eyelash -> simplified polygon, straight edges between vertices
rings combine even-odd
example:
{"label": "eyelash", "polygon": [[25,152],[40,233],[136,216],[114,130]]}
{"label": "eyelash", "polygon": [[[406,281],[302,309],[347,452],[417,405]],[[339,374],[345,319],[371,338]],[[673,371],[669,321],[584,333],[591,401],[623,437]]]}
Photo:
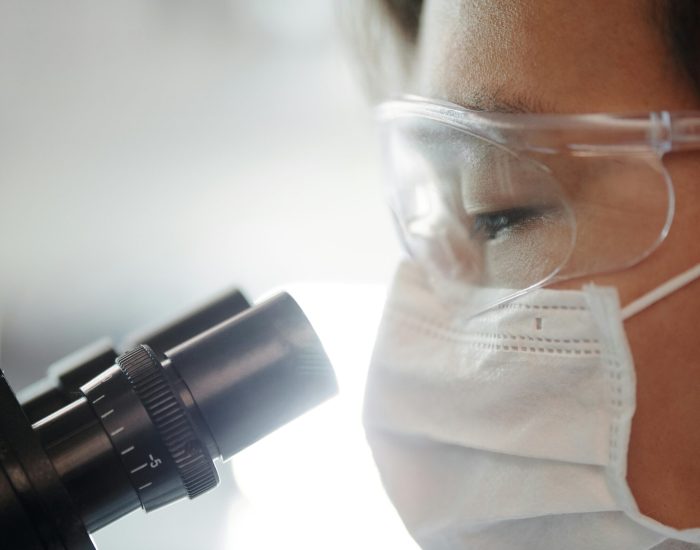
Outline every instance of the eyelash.
{"label": "eyelash", "polygon": [[534,220],[542,218],[544,213],[541,208],[529,207],[519,207],[498,211],[476,214],[474,216],[474,222],[471,229],[471,233],[472,237],[480,236],[488,240],[495,240],[503,231],[517,229],[525,225]]}

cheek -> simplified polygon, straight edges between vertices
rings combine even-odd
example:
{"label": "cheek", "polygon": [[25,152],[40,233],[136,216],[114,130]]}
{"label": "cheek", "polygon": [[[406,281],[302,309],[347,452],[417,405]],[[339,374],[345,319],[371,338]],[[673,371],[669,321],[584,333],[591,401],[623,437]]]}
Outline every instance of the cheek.
{"label": "cheek", "polygon": [[668,236],[650,256],[639,263],[627,269],[608,274],[582,277],[550,285],[551,288],[570,289],[579,289],[588,282],[603,286],[612,286],[617,288],[623,306],[643,295],[684,271],[700,260],[700,242],[697,238],[697,227],[700,216],[700,192],[698,192],[697,180],[700,173],[700,153],[674,153],[664,157],[664,165],[671,177],[675,191],[675,213]]}
{"label": "cheek", "polygon": [[[682,231],[690,235],[697,231],[698,223],[700,219],[700,187],[697,182],[700,177],[700,151],[687,152],[667,154],[664,158],[664,165],[672,180],[676,198],[676,214],[672,231]],[[695,248],[690,251],[700,258],[700,241],[695,239],[688,243]]]}

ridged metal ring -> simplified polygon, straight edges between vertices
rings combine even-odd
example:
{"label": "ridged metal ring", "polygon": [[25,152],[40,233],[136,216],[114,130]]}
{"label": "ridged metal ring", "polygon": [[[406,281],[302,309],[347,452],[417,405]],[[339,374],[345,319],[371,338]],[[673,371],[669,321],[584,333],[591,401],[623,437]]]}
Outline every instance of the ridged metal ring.
{"label": "ridged metal ring", "polygon": [[204,449],[183,406],[172,390],[160,363],[149,346],[141,345],[117,358],[117,363],[124,373],[147,411],[176,467],[189,498],[193,498],[218,485],[218,476],[211,457]]}

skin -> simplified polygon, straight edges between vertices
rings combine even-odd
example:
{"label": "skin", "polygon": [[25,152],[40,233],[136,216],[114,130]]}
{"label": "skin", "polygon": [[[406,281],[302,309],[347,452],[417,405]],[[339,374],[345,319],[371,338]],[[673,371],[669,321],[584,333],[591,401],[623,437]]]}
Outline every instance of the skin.
{"label": "skin", "polygon": [[[545,0],[428,0],[424,9],[418,41],[412,91],[425,96],[442,98],[467,106],[484,109],[568,113],[601,112],[639,112],[654,110],[700,110],[699,97],[673,60],[647,4],[638,0],[588,0],[584,2]],[[700,429],[700,340],[697,329],[700,307],[700,279],[626,321],[625,328],[632,349],[637,375],[637,409],[633,420],[628,459],[628,481],[642,513],[676,528],[700,527]],[[579,289],[587,281],[617,287],[623,305],[700,262],[697,224],[700,219],[700,153],[668,154],[664,160],[673,180],[677,196],[677,211],[669,236],[650,257],[630,269],[603,276],[569,281],[557,287]]]}

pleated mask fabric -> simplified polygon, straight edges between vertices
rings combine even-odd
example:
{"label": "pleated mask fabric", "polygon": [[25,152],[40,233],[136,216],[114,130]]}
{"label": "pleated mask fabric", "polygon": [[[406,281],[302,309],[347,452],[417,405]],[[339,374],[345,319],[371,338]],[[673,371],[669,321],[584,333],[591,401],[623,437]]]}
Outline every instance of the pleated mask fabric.
{"label": "pleated mask fabric", "polygon": [[616,290],[591,286],[581,291],[540,289],[469,320],[460,317],[459,310],[439,301],[417,266],[407,260],[398,268],[383,315],[366,388],[364,418],[366,432],[386,490],[415,540],[425,549],[569,549],[662,550],[700,548],[700,529],[678,531],[641,515],[625,480],[629,433],[635,406],[635,378],[632,358],[624,332]]}

